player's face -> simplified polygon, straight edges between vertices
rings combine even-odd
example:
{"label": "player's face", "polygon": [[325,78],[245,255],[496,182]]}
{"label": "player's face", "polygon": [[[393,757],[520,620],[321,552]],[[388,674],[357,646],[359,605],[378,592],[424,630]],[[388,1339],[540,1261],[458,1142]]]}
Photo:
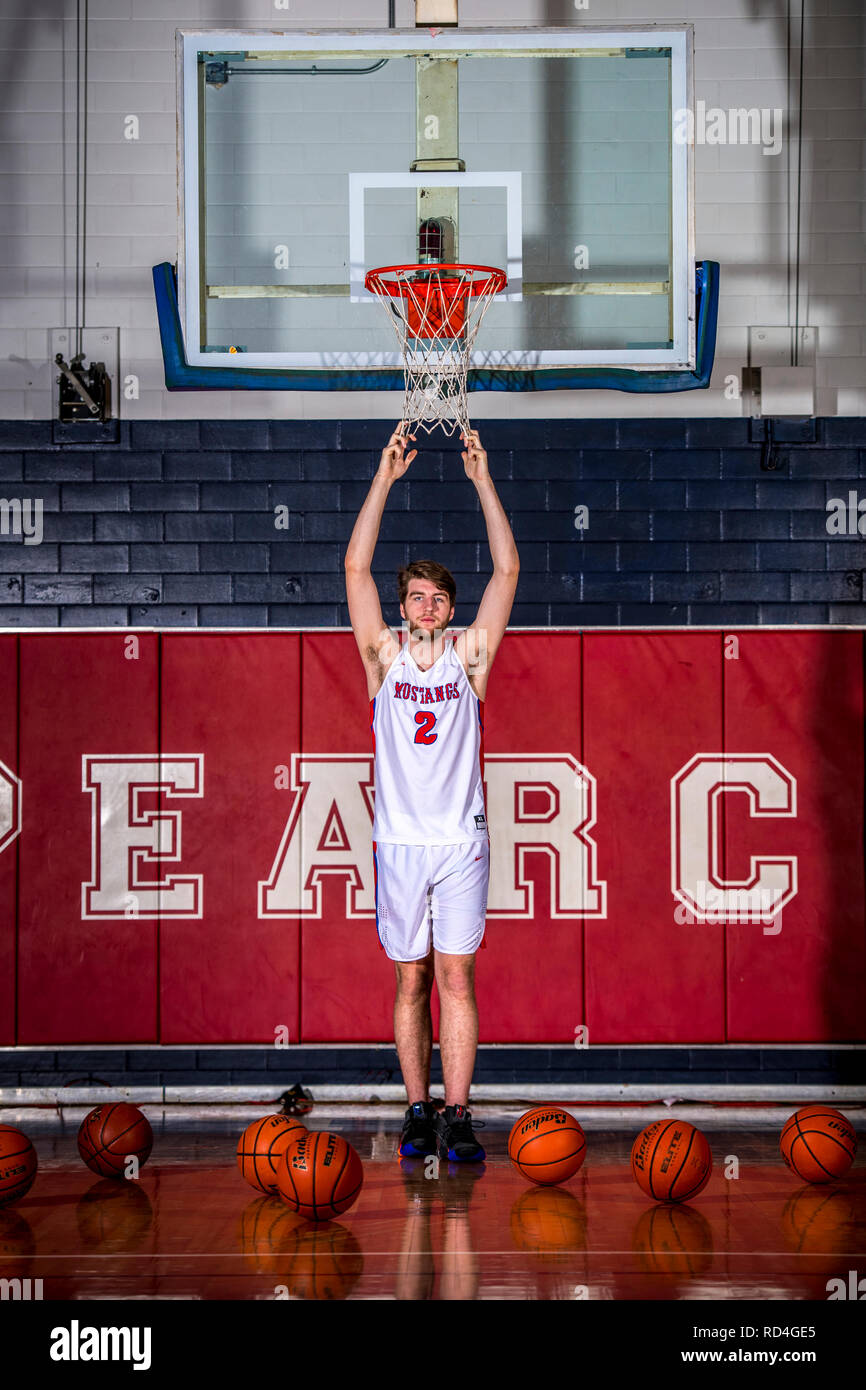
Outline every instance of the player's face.
{"label": "player's face", "polygon": [[408,623],[410,633],[420,630],[430,632],[445,631],[454,612],[447,593],[438,587],[431,581],[419,579],[410,581],[405,603],[401,605],[401,614]]}

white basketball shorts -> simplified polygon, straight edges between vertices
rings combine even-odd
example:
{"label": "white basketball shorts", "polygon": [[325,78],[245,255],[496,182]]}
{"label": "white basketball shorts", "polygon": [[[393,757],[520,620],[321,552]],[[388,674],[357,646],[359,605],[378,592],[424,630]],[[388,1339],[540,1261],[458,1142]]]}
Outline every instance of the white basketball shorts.
{"label": "white basketball shorts", "polygon": [[484,935],[489,876],[489,839],[479,838],[464,843],[447,845],[411,845],[377,842],[373,843],[376,893],[377,927],[381,944],[389,958],[403,963],[426,958],[432,948],[447,954],[472,955],[478,950]]}

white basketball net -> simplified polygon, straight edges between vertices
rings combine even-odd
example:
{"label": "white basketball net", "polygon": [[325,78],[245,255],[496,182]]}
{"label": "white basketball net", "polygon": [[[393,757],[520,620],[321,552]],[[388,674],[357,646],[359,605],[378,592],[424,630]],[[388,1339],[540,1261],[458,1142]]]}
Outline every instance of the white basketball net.
{"label": "white basketball net", "polygon": [[381,299],[400,344],[405,376],[405,398],[401,416],[411,427],[430,433],[439,426],[449,435],[468,430],[467,377],[474,343],[482,318],[494,295],[505,286],[504,273],[489,267],[433,265],[394,267],[369,273],[366,286]]}

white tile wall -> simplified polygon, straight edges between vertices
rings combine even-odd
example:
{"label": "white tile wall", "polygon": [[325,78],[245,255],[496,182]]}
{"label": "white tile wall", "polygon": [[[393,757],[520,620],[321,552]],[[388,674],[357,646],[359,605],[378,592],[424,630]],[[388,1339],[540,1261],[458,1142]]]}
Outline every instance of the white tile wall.
{"label": "white tile wall", "polygon": [[[737,415],[742,407],[723,398],[723,378],[743,365],[749,323],[784,323],[789,309],[787,253],[793,222],[796,115],[788,122],[784,6],[756,0],[592,0],[585,11],[566,0],[461,0],[462,26],[597,26],[690,20],[696,27],[696,95],[712,107],[780,107],[787,113],[782,153],[769,159],[757,147],[699,145],[696,152],[697,253],[722,263],[722,298],[718,358],[711,391],[651,398],[606,392],[475,395],[473,410],[478,419],[494,416]],[[294,0],[279,10],[273,0],[90,0],[91,31],[88,178],[88,322],[121,327],[122,373],[136,372],[142,383],[140,400],[122,403],[128,417],[201,416],[203,397],[164,392],[150,276],[153,263],[176,258],[174,28],[385,28],[388,0]],[[62,24],[54,0],[10,0],[0,19],[0,418],[47,418],[52,414],[48,330],[73,318],[74,8],[67,2]],[[839,413],[866,414],[866,223],[864,219],[864,0],[808,0],[803,162],[801,306],[819,327],[821,401]],[[205,413],[215,418],[389,416],[399,407],[397,396],[360,393],[243,393],[209,393]],[[521,92],[515,91],[512,129],[486,115],[480,90],[473,139],[489,139],[491,151],[520,138]],[[250,244],[270,248],[278,221],[260,213],[250,222]],[[370,118],[380,120],[382,143],[392,137],[387,101],[377,104],[370,88]],[[397,23],[406,29],[414,24],[413,0],[397,0]],[[125,141],[122,122],[129,113],[140,117],[140,140]],[[603,90],[582,108],[587,131],[606,97]],[[328,162],[320,164],[323,202],[328,200]],[[297,247],[298,265],[314,263],[313,253]],[[252,182],[266,150],[245,171]],[[627,195],[639,206],[635,183]],[[233,228],[213,225],[224,236]]]}

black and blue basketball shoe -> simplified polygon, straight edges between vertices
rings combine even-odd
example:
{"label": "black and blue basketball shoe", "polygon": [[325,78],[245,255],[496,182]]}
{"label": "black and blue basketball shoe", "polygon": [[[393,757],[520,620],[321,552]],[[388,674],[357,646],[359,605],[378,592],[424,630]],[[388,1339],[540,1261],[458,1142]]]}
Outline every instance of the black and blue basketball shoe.
{"label": "black and blue basketball shoe", "polygon": [[[437,1115],[435,1119],[435,1127],[439,1148],[439,1156],[455,1162],[482,1162],[486,1156],[485,1151],[475,1138],[470,1111],[462,1105],[446,1106],[444,1115]],[[478,1122],[479,1127],[483,1127],[483,1122]]]}
{"label": "black and blue basketball shoe", "polygon": [[435,1126],[436,1109],[430,1102],[417,1102],[406,1109],[399,1147],[399,1155],[405,1157],[421,1157],[438,1153]]}

